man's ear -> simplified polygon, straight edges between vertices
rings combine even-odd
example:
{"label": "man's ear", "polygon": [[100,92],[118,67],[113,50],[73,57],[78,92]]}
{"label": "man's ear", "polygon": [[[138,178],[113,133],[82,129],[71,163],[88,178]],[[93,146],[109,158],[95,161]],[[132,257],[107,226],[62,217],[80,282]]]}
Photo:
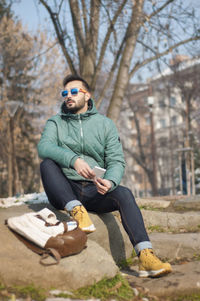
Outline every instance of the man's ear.
{"label": "man's ear", "polygon": [[88,92],[85,93],[86,99],[87,102],[91,97],[91,94]]}

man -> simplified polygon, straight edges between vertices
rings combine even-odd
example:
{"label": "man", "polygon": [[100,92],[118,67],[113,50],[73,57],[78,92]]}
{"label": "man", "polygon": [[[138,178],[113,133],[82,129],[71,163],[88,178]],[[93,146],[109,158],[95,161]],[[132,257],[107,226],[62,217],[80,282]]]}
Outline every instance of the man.
{"label": "man", "polygon": [[[154,254],[152,250],[152,246],[146,231],[141,213],[136,203],[132,192],[127,188],[119,185],[123,175],[125,166],[124,157],[121,143],[119,139],[117,130],[112,120],[98,113],[90,94],[90,89],[86,81],[81,77],[74,75],[69,75],[63,79],[64,90],[62,92],[63,101],[60,113],[50,118],[47,122],[38,145],[38,152],[40,157],[44,159],[41,165],[41,176],[44,188],[50,202],[55,208],[65,210],[75,219],[79,222],[79,227],[84,231],[88,233],[95,231],[95,227],[92,222],[86,210],[98,213],[104,213],[119,210],[123,225],[139,258],[139,277],[155,277],[169,273],[172,269],[170,263],[162,263]],[[103,178],[97,178],[93,170],[95,166],[107,169]]]}

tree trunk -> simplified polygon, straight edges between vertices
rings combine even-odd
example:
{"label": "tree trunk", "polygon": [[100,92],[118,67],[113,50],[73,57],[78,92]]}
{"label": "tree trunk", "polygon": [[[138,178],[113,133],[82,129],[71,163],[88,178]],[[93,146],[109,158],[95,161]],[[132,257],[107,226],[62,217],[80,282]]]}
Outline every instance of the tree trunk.
{"label": "tree trunk", "polygon": [[13,130],[12,134],[13,146],[13,153],[12,151],[13,157],[13,173],[14,177],[13,182],[13,192],[14,194],[21,193],[19,177],[19,173],[17,161],[16,156],[15,142],[14,129]]}
{"label": "tree trunk", "polygon": [[8,168],[8,195],[10,198],[13,194],[13,162],[12,158],[13,144],[11,132],[12,132],[12,122],[11,117],[9,121],[8,132],[8,156],[7,154],[8,162],[7,160]]}
{"label": "tree trunk", "polygon": [[151,148],[152,166],[152,192],[153,196],[156,196],[158,194],[157,183],[157,166],[156,162],[157,158],[156,153],[155,134],[154,127],[154,123],[153,108],[150,108],[150,114],[151,132]]}
{"label": "tree trunk", "polygon": [[143,21],[142,15],[144,0],[138,0],[134,2],[134,6],[132,10],[132,15],[131,20],[127,28],[126,35],[126,44],[122,56],[119,69],[116,80],[113,94],[108,108],[107,115],[109,117],[116,122],[118,119],[120,113],[122,101],[124,96],[124,92],[129,82],[129,73],[131,62],[135,48],[137,40],[137,38],[141,25]]}

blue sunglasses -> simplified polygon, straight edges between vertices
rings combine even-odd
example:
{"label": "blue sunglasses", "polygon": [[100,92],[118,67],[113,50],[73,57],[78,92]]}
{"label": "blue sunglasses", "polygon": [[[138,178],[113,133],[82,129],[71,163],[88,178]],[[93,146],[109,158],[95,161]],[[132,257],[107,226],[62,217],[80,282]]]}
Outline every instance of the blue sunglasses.
{"label": "blue sunglasses", "polygon": [[[70,89],[71,96],[72,95],[75,96],[73,95],[78,95],[79,92],[86,93],[87,93],[87,91],[81,88],[74,88]],[[62,91],[61,92],[61,96],[64,98],[68,96],[69,92],[68,90],[64,90]]]}

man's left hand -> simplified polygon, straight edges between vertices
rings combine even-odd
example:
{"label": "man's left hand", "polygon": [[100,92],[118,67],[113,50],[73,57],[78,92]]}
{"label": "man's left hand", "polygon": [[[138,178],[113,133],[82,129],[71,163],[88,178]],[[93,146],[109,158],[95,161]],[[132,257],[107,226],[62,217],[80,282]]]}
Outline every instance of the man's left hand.
{"label": "man's left hand", "polygon": [[97,190],[98,192],[103,195],[107,193],[112,186],[111,181],[107,180],[108,179],[95,178],[94,181],[95,186],[96,184]]}

